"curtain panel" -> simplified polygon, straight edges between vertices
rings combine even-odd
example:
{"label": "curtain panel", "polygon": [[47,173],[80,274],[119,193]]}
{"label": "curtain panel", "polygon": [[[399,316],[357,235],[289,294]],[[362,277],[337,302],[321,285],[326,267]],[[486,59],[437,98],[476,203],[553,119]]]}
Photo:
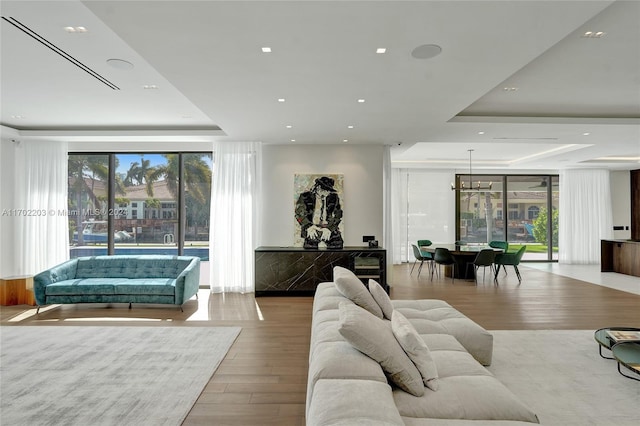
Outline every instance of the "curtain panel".
{"label": "curtain panel", "polygon": [[610,176],[608,170],[571,170],[562,171],[560,178],[559,223],[559,262],[567,264],[598,264],[600,260],[600,253],[601,239],[608,239],[612,237],[612,204],[611,199]]}
{"label": "curtain panel", "polygon": [[69,241],[67,209],[68,165],[68,150],[66,142],[43,141],[22,141],[16,150],[15,211],[22,213],[13,215],[16,233],[15,245],[18,275],[33,275],[69,259]]}
{"label": "curtain panel", "polygon": [[[383,245],[386,249],[386,264],[391,266],[394,262],[395,257],[394,252],[395,251],[393,225],[393,204],[392,200],[393,188],[393,172],[391,166],[391,145],[384,145],[383,162]],[[393,268],[388,267],[387,280],[391,282],[392,276]]]}
{"label": "curtain panel", "polygon": [[249,293],[255,291],[254,251],[257,246],[257,238],[260,222],[258,210],[260,191],[261,144],[257,142],[214,142],[213,148],[214,156],[211,207],[211,239],[210,248],[211,292],[216,293],[232,292],[237,293]]}

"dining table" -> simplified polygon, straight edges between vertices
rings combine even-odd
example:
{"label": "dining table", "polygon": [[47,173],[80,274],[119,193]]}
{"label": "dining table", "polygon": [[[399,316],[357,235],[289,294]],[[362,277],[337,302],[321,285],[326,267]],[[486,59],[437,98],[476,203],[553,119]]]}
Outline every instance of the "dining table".
{"label": "dining table", "polygon": [[[467,245],[459,245],[452,243],[434,243],[429,246],[419,246],[420,250],[424,252],[428,252],[435,255],[435,248],[447,248],[451,253],[456,263],[455,273],[454,278],[462,279],[475,280],[475,268],[468,268],[467,265],[475,260],[475,258],[480,251],[484,249],[491,249],[500,254],[504,250],[486,245],[479,244]],[[445,276],[451,277],[453,268],[450,266],[445,266]]]}

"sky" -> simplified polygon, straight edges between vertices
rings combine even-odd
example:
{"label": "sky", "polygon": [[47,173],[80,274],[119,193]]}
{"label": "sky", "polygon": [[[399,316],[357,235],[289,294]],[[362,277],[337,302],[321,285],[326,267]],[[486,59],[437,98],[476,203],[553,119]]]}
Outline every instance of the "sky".
{"label": "sky", "polygon": [[[136,162],[141,163],[141,158],[150,161],[150,168],[160,164],[164,164],[166,160],[161,154],[147,153],[143,153],[125,154],[119,153],[117,156],[119,164],[116,173],[121,174],[126,174],[131,167],[131,163]],[[211,166],[211,161],[207,159],[207,163]]]}

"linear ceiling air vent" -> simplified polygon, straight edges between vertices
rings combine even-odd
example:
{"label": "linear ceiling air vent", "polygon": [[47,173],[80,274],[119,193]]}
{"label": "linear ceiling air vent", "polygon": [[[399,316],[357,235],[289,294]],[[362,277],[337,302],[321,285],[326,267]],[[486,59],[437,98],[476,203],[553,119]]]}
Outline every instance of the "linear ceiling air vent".
{"label": "linear ceiling air vent", "polygon": [[2,19],[12,25],[37,41],[87,73],[102,83],[115,90],[120,90],[120,88],[69,54],[56,46],[55,45],[26,26],[19,21],[12,17],[7,18],[2,15]]}
{"label": "linear ceiling air vent", "polygon": [[497,140],[558,140],[558,138],[556,137],[495,137],[492,139]]}

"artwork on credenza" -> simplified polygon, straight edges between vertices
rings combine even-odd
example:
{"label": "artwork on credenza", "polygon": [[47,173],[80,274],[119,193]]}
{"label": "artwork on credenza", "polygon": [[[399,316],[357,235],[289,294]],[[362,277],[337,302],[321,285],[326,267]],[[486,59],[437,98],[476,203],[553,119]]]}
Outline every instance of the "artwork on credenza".
{"label": "artwork on credenza", "polygon": [[343,219],[343,186],[344,176],[340,174],[294,174],[294,211],[295,225],[294,246],[315,249],[319,248],[338,249],[343,248],[343,236],[344,230]]}

